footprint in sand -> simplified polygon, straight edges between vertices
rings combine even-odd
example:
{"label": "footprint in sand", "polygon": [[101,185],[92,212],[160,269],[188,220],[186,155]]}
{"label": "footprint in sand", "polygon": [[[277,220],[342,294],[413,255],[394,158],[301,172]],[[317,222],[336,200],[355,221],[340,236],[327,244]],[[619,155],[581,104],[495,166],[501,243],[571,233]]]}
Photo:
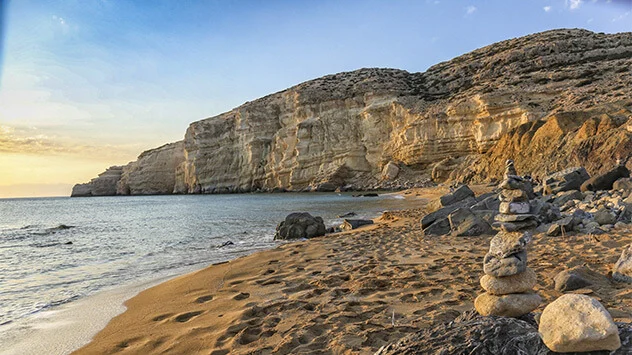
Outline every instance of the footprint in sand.
{"label": "footprint in sand", "polygon": [[172,316],[174,314],[168,313],[170,314],[165,314],[159,315],[153,318],[152,321],[158,322],[168,318]]}
{"label": "footprint in sand", "polygon": [[195,303],[205,303],[213,299],[213,296],[211,295],[207,295],[199,297],[195,300]]}
{"label": "footprint in sand", "polygon": [[187,322],[191,319],[203,313],[203,311],[196,311],[192,312],[189,312],[181,314],[175,317],[174,320],[181,323]]}
{"label": "footprint in sand", "polygon": [[250,297],[250,294],[248,293],[242,292],[232,298],[235,300],[242,300],[246,299]]}

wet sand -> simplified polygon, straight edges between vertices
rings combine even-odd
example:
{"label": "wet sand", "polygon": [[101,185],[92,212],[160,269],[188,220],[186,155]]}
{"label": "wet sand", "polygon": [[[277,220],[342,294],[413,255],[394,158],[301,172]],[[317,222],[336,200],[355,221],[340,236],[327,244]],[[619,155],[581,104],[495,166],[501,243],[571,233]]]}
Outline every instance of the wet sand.
{"label": "wet sand", "polygon": [[[90,343],[74,354],[149,353],[192,354],[371,354],[381,347],[421,328],[452,320],[462,312],[472,308],[474,297],[483,292],[479,284],[483,260],[491,236],[469,237],[423,237],[419,221],[424,212],[421,205],[442,193],[442,189],[424,189],[406,192],[404,196],[419,197],[420,209],[386,213],[375,225],[345,233],[334,234],[302,242],[288,243],[274,249],[257,253],[176,278],[144,291],[126,303],[127,311],[116,317]],[[609,275],[624,246],[632,242],[632,231],[625,230],[617,233],[595,236],[579,235],[552,238],[538,233],[529,247],[529,266],[539,275],[536,290],[545,300],[537,311],[562,294],[554,290],[552,277],[565,268],[584,264],[603,275],[590,289],[578,291],[598,298],[612,313],[616,321],[632,321],[632,288],[611,282]]]}

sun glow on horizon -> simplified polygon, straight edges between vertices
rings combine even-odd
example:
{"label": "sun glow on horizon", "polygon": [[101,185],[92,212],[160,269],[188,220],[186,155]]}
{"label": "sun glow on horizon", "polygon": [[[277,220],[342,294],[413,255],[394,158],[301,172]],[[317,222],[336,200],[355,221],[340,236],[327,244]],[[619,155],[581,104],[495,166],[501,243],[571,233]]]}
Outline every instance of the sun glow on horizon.
{"label": "sun glow on horizon", "polygon": [[30,196],[59,195],[74,183],[86,182],[110,166],[127,164],[145,150],[182,139],[187,127],[191,122],[227,111],[243,103],[324,75],[370,67],[391,67],[415,72],[495,42],[555,28],[584,28],[596,32],[632,32],[632,2],[620,0],[560,0],[510,1],[494,0],[469,4],[445,0],[369,2],[363,0],[303,2],[278,1],[186,2],[161,1],[153,2],[110,0],[0,1],[0,197],[17,194]]}

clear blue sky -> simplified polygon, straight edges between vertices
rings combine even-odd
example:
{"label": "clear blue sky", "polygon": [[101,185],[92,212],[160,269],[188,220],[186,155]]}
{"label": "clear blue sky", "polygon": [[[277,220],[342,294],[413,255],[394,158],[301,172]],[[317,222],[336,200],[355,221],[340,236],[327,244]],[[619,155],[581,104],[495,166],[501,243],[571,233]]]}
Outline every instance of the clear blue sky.
{"label": "clear blue sky", "polygon": [[[70,183],[87,179],[109,164],[124,164],[145,149],[181,139],[190,122],[226,111],[245,102],[319,76],[366,67],[391,67],[415,72],[483,46],[502,40],[555,28],[581,28],[608,33],[632,31],[632,0],[514,0],[461,1],[453,0],[274,1],[99,0],[14,0],[4,4],[4,43],[0,92],[0,166],[23,160],[24,156],[45,158],[52,164],[47,171],[14,172],[11,179],[0,175],[0,186],[25,181],[31,183]],[[53,163],[63,165],[68,158],[86,168],[59,175],[52,173]]]}

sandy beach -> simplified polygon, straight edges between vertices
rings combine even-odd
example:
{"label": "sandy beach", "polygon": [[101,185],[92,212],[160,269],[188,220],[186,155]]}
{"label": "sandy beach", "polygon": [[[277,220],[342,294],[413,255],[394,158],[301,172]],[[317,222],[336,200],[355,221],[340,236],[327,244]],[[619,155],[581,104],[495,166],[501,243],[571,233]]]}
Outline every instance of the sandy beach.
{"label": "sandy beach", "polygon": [[[260,252],[176,278],[144,291],[126,303],[127,311],[116,317],[87,345],[73,354],[148,353],[195,354],[371,354],[381,347],[419,329],[454,319],[462,312],[473,308],[474,297],[483,292],[478,279],[483,275],[482,264],[491,236],[471,237],[423,237],[419,221],[425,203],[446,190],[435,188],[403,192],[406,197],[417,197],[420,205],[418,209],[385,213],[374,225],[349,232],[335,234],[300,242],[288,243],[271,250]],[[632,242],[632,231],[624,230],[599,236],[573,234],[556,238],[537,233],[529,247],[529,265],[538,276],[536,291],[545,299],[536,313],[562,294],[553,287],[553,277],[565,268],[584,265],[599,273],[590,289],[573,291],[597,297],[617,321],[632,321],[632,290],[612,282],[608,276],[623,247]],[[478,194],[486,188],[472,189]]]}

